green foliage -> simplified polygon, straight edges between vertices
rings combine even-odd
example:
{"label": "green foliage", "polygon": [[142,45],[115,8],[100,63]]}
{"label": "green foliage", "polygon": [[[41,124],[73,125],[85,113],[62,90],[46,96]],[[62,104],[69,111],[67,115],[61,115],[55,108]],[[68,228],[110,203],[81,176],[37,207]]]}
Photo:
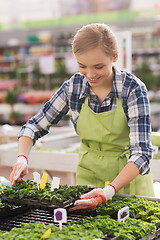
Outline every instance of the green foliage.
{"label": "green foliage", "polygon": [[155,232],[155,226],[152,224],[138,220],[132,219],[130,218],[126,219],[125,223],[121,223],[113,219],[108,216],[99,216],[95,217],[89,217],[82,220],[77,221],[73,221],[64,226],[61,231],[56,227],[52,225],[47,226],[42,223],[30,223],[26,225],[22,228],[14,228],[9,232],[0,232],[0,240],[5,239],[14,239],[18,240],[25,239],[38,239],[51,227],[51,234],[43,239],[74,240],[85,240],[98,238],[102,238],[106,233],[110,236],[118,236],[118,239],[125,240],[133,240],[141,238],[145,238],[151,231]]}
{"label": "green foliage", "polygon": [[135,74],[140,80],[144,82],[148,90],[155,90],[153,89],[157,90],[157,88],[160,88],[160,76],[155,75],[151,70],[148,63],[145,61],[143,62],[142,62],[141,66],[138,67],[135,73]]}
{"label": "green foliage", "polygon": [[157,146],[158,148],[158,153],[153,155],[153,159],[160,159],[160,135],[156,135],[152,134],[151,141],[151,142],[153,146]]}
{"label": "green foliage", "polygon": [[16,87],[12,88],[12,89],[7,91],[7,94],[5,98],[5,102],[6,102],[12,105],[16,103],[17,102],[18,92],[17,87]]}
{"label": "green foliage", "polygon": [[[36,150],[45,151],[53,152],[55,150],[52,148],[48,148],[40,147],[36,147]],[[65,150],[65,154],[66,153],[79,153],[79,147],[74,148],[76,149],[70,150]],[[64,150],[62,149],[55,149],[56,151],[61,152],[63,151],[64,153]]]}
{"label": "green foliage", "polygon": [[77,214],[86,214],[94,216],[97,215],[108,215],[114,219],[117,219],[117,214],[120,209],[126,206],[128,206],[129,207],[130,217],[134,219],[139,219],[150,223],[154,222],[155,226],[158,227],[160,226],[160,203],[158,202],[150,201],[139,198],[132,197],[128,198],[125,198],[115,197],[111,200],[108,200],[106,204],[98,207],[92,210],[76,210]]}
{"label": "green foliage", "polygon": [[95,237],[99,238],[103,238],[103,233],[97,229],[93,229],[91,233],[90,230],[80,226],[75,226],[69,225],[63,228],[61,231],[56,227],[52,225],[47,226],[42,223],[30,223],[26,225],[25,224],[24,228],[15,228],[13,229],[9,232],[0,232],[0,240],[5,239],[9,240],[13,239],[20,240],[24,239],[28,240],[35,239],[39,240],[44,233],[50,228],[51,228],[51,235],[46,237],[43,238],[45,239],[70,240],[81,240],[94,239]]}
{"label": "green foliage", "polygon": [[59,88],[65,80],[70,78],[71,76],[71,74],[67,73],[66,69],[65,60],[60,58],[55,60],[55,72],[46,76],[46,75],[41,73],[40,70],[39,64],[37,63],[34,68],[33,73],[33,77],[34,81],[32,83],[32,87],[35,89],[45,89],[46,87],[46,81],[49,81],[48,85],[49,89],[52,89]]}
{"label": "green foliage", "polygon": [[4,211],[8,211],[12,209],[13,206],[14,208],[14,206],[7,203],[3,203],[0,198],[0,214],[6,212]]}
{"label": "green foliage", "polygon": [[[146,200],[142,198],[137,198],[133,196],[128,198],[115,197],[111,200],[108,200],[106,204],[103,204],[91,210],[78,210],[74,211],[74,214],[88,216],[81,220],[77,221],[72,221],[63,227],[61,231],[55,225],[46,225],[42,223],[32,223],[26,224],[21,228],[14,228],[9,232],[0,231],[0,240],[5,239],[14,239],[18,240],[25,239],[40,239],[43,234],[51,227],[51,234],[43,239],[74,240],[85,240],[98,238],[102,238],[106,234],[109,236],[118,236],[118,239],[123,240],[131,240],[146,239],[151,232],[154,234],[156,230],[160,227],[160,202]],[[60,188],[50,192],[50,183],[46,183],[45,189],[38,190],[37,185],[31,180],[24,181],[22,180],[11,187],[7,186],[3,186],[0,192],[6,195],[11,199],[35,199],[43,201],[48,201],[53,203],[57,203],[74,198],[79,198],[81,194],[89,191],[89,187],[80,185],[74,186],[60,185]],[[129,207],[130,217],[125,219],[124,223],[117,222],[117,214],[120,209],[127,206]],[[4,204],[0,204],[0,208]]]}
{"label": "green foliage", "polygon": [[16,86],[14,87],[10,90],[7,91],[7,94],[4,100],[6,103],[10,104],[11,108],[10,119],[10,124],[13,125],[15,124],[17,119],[20,115],[20,113],[15,111],[14,109],[14,105],[17,101],[18,95],[18,90]]}
{"label": "green foliage", "polygon": [[152,133],[151,141],[153,145],[158,146],[160,147],[160,135],[156,134],[158,135],[153,135]]}
{"label": "green foliage", "polygon": [[54,191],[51,191],[51,185],[50,183],[46,183],[46,185],[44,189],[40,189],[38,190],[37,184],[33,181],[28,179],[27,181],[22,180],[18,183],[11,186],[12,187],[6,186],[3,189],[3,193],[4,195],[9,197],[10,200],[18,199],[22,200],[23,199],[28,199],[41,200],[45,202],[48,202],[52,204],[59,204],[67,200],[80,197],[80,195],[90,190],[87,186],[79,186],[81,185],[76,186],[72,186],[68,187],[67,185],[60,185],[59,189],[54,189]]}

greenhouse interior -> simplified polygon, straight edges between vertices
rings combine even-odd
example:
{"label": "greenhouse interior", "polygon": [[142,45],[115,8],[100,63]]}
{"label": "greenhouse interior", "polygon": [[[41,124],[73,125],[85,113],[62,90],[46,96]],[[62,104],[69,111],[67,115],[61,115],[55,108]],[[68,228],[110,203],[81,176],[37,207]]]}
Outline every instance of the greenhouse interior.
{"label": "greenhouse interior", "polygon": [[0,239],[13,239],[20,240],[24,239],[89,240],[160,240],[160,0],[44,0],[6,0],[0,2]]}

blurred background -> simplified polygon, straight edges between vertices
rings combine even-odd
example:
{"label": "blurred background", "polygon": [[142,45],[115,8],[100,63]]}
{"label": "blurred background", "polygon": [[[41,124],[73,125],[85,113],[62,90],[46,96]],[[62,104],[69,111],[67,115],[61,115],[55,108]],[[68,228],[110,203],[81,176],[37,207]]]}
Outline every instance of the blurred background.
{"label": "blurred background", "polygon": [[71,44],[74,33],[84,24],[96,22],[100,22],[107,23],[119,37],[119,45],[121,56],[119,60],[121,64],[120,68],[130,71],[138,76],[146,85],[148,89],[152,108],[152,127],[155,132],[160,128],[160,105],[158,104],[160,100],[160,0],[91,0],[9,0],[0,0],[0,104],[0,124],[22,125],[33,115],[38,111],[43,103],[47,101],[62,83],[78,70],[77,65],[71,51]]}
{"label": "blurred background", "polygon": [[[71,44],[74,33],[83,25],[89,23],[99,22],[108,24],[117,36],[119,44],[120,54],[117,64],[120,68],[131,72],[141,79],[147,86],[149,98],[151,105],[151,120],[153,133],[152,140],[154,147],[154,157],[157,161],[154,168],[160,167],[160,155],[159,151],[160,143],[160,0],[71,0],[0,0],[0,142],[1,146],[0,151],[0,161],[1,167],[0,174],[8,178],[10,169],[13,163],[16,159],[16,151],[13,146],[16,142],[17,135],[22,125],[31,117],[37,113],[42,106],[54,93],[62,83],[78,70],[77,64],[71,50]],[[62,130],[52,129],[56,136],[62,134],[56,149],[62,149],[63,153],[64,148],[70,148],[73,146],[72,141],[70,146],[62,146],[62,139],[67,138],[68,133],[74,134],[68,116],[67,116],[59,122],[57,128]],[[74,184],[74,177],[69,174],[63,181]],[[154,182],[160,181],[160,173],[155,171],[154,176]],[[48,140],[43,139],[38,147],[42,148],[43,143]],[[11,155],[5,155],[8,150]],[[64,171],[59,170],[58,175]],[[52,130],[49,136],[52,137]],[[46,169],[42,166],[41,170]],[[52,138],[51,142],[55,142]],[[72,149],[75,154],[75,149]]]}

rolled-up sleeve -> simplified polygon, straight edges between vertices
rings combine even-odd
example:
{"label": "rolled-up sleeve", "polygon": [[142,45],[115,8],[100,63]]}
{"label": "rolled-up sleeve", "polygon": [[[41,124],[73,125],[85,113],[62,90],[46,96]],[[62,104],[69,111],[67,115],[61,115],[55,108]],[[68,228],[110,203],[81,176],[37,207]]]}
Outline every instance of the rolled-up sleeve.
{"label": "rolled-up sleeve", "polygon": [[151,133],[151,127],[150,110],[149,99],[148,101],[147,90],[145,86],[146,85],[137,85],[131,92],[129,95],[128,100],[128,125],[130,130],[129,134],[130,140],[130,150],[131,154],[129,160],[130,161],[134,162],[138,167],[141,175],[148,174],[150,170],[150,161],[152,157]]}
{"label": "rolled-up sleeve", "polygon": [[57,124],[62,118],[65,114],[66,115],[69,110],[69,108],[67,94],[69,83],[69,81],[66,81],[47,103],[46,102],[42,109],[32,118],[23,126],[18,136],[18,140],[21,136],[26,136],[30,137],[33,140],[34,144],[36,140],[41,137],[47,134],[49,131],[50,126]]}

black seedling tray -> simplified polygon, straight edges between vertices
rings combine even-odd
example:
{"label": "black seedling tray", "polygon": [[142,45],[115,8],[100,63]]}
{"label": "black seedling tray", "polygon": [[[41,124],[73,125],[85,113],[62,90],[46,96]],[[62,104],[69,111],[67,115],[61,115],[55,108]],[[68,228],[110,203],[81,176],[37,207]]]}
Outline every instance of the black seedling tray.
{"label": "black seedling tray", "polygon": [[0,221],[2,221],[11,217],[17,216],[18,214],[23,213],[29,210],[30,209],[29,207],[19,206],[12,206],[14,207],[9,207],[2,209],[1,207],[0,216]]}
{"label": "black seedling tray", "polygon": [[[2,221],[1,219],[0,224],[0,229],[4,231],[9,231],[13,228],[16,227],[18,228],[23,227],[23,224],[27,224],[31,222],[38,222],[46,224],[46,225],[51,224],[55,225],[55,226],[59,227],[59,224],[54,222],[54,216],[53,211],[49,211],[37,209],[33,209],[23,213],[21,213],[16,216],[9,217],[8,219]],[[83,219],[88,216],[73,214],[75,213],[68,213],[67,216],[67,222],[76,221],[82,220]],[[110,236],[106,234],[103,239],[106,240],[118,240],[118,238],[114,236]],[[63,227],[64,226],[68,223],[63,223]]]}
{"label": "black seedling tray", "polygon": [[[6,231],[10,231],[12,228],[17,227],[23,227],[22,223],[23,224],[26,224],[30,222],[40,222],[46,224],[52,224],[58,227],[59,226],[58,224],[54,222],[54,216],[53,218],[55,208],[62,207],[67,209],[73,205],[75,200],[77,199],[74,198],[70,199],[61,203],[56,204],[56,205],[46,201],[30,199],[10,199],[9,197],[3,194],[1,195],[2,199],[2,202],[5,202],[12,205],[12,204],[17,205],[12,209],[8,209],[5,213],[5,218],[3,218],[4,215],[2,210],[0,213],[0,229]],[[67,216],[67,220],[68,222],[81,220],[91,215],[83,213],[84,214],[80,213],[70,212],[68,210]],[[155,234],[149,234],[147,238],[147,240],[160,240],[160,229],[158,229]],[[103,238],[101,239],[106,240],[118,240],[118,236],[112,236],[105,234]],[[156,201],[160,201],[160,199],[144,197],[147,200]],[[129,195],[119,195],[121,194],[115,196],[119,197],[126,198],[131,196]],[[141,197],[142,199],[142,196],[138,196],[136,197]],[[145,240],[143,239],[138,239],[141,240]],[[67,224],[62,224],[65,225]]]}
{"label": "black seedling tray", "polygon": [[50,210],[61,207],[63,208],[67,208],[73,205],[76,199],[74,198],[70,199],[60,203],[54,204],[48,201],[37,200],[33,199],[24,199],[26,198],[20,199],[10,199],[9,196],[7,196],[3,194],[1,194],[1,198],[2,202],[10,204],[25,206],[32,208],[36,208],[44,210]]}
{"label": "black seedling tray", "polygon": [[[1,220],[0,223],[0,229],[2,230],[9,231],[14,227],[22,227],[24,226],[20,224],[27,224],[31,222],[38,222],[46,224],[46,225],[51,224],[52,224],[58,227],[59,225],[59,224],[54,222],[54,212],[52,211],[43,210],[39,209],[30,209],[30,210],[23,212],[20,213],[15,216],[8,216],[8,218],[4,221]],[[68,213],[67,216],[67,222],[76,221],[80,220],[85,218],[85,216],[80,215],[76,215],[72,213]],[[68,223],[63,223],[63,226],[67,224]]]}
{"label": "black seedling tray", "polygon": [[[21,211],[17,212],[16,216],[9,214],[7,218],[3,220],[1,218],[0,223],[0,229],[4,231],[9,231],[13,228],[16,227],[18,228],[23,227],[23,224],[27,224],[31,222],[38,222],[46,224],[46,225],[51,224],[55,225],[55,226],[59,227],[59,224],[54,222],[54,216],[53,211],[42,210],[38,209],[31,209],[26,211],[26,209],[22,208]],[[89,216],[87,215],[79,215],[75,214],[72,212],[68,212],[67,215],[67,222],[75,221],[79,221]],[[158,230],[157,230],[155,235],[152,234],[148,235],[147,240],[156,240],[160,239],[160,229]],[[105,234],[103,238],[101,239],[106,240],[118,240],[118,237],[116,236],[112,236]],[[68,223],[63,223],[63,227],[64,226]],[[138,239],[141,240],[145,240],[143,239]]]}

